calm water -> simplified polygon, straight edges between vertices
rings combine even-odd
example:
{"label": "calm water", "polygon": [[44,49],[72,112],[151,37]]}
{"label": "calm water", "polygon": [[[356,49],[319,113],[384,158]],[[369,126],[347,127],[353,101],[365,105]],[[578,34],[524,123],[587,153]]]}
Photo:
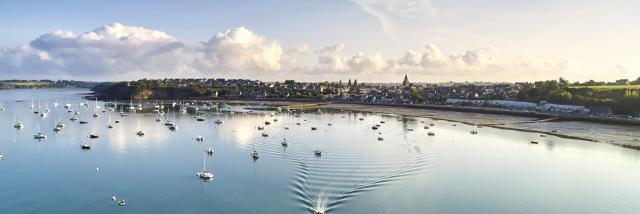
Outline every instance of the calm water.
{"label": "calm water", "polygon": [[[271,111],[254,111],[245,116],[240,111],[234,114],[207,112],[206,121],[197,123],[194,115],[170,111],[156,123],[154,113],[130,113],[125,117],[119,117],[117,112],[104,112],[97,118],[92,117],[94,102],[80,99],[84,91],[62,90],[0,90],[0,100],[7,110],[0,112],[0,152],[5,158],[0,163],[0,210],[4,213],[311,213],[316,210],[332,213],[637,213],[640,207],[640,152],[609,145],[550,137],[542,138],[539,134],[469,126],[463,124],[419,118],[352,112],[299,113],[299,117],[283,112],[271,117]],[[216,178],[210,182],[202,182],[194,174],[202,169],[204,149],[208,147],[216,149],[214,155],[204,159]],[[80,107],[80,120],[86,120],[89,124],[68,121],[71,116],[63,107],[68,97],[75,107],[81,102],[90,103],[89,107]],[[48,105],[51,110],[44,119],[28,108],[32,99],[44,109]],[[33,139],[37,123],[48,138],[42,142]],[[169,118],[179,126],[178,132],[169,131],[163,124]],[[128,205],[122,208],[110,200],[112,195],[126,199]],[[52,131],[57,119],[65,122],[66,126],[59,134]],[[108,117],[122,122],[107,130]],[[262,157],[255,162],[250,155],[254,147]],[[26,126],[19,130],[12,127],[16,118]],[[240,104],[223,108],[247,112]],[[94,147],[84,152],[79,145],[84,142]],[[146,136],[136,137],[139,122]],[[386,121],[377,131],[370,128],[382,120]],[[322,157],[315,157],[313,152],[317,147],[323,151]],[[100,139],[91,140],[87,137],[92,133],[100,134]],[[280,143],[285,137],[290,145],[284,149]],[[193,139],[200,134],[205,140],[199,143]],[[255,126],[266,126],[264,131],[257,131]],[[220,125],[213,124],[219,118],[225,122]],[[431,123],[435,125],[428,130],[422,127]],[[469,130],[478,130],[479,134],[471,135]],[[529,144],[531,140],[540,141],[538,145]],[[436,136],[427,136],[428,131],[433,131]],[[264,121],[271,121],[271,125],[264,125]]]}

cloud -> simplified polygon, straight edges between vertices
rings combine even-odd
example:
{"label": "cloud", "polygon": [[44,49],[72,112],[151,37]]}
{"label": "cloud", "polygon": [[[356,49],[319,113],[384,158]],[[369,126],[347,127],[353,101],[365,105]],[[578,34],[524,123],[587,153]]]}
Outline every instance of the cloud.
{"label": "cloud", "polygon": [[205,46],[208,60],[213,60],[219,67],[239,71],[249,69],[253,69],[271,71],[276,71],[281,69],[281,60],[284,54],[283,48],[278,41],[272,40],[268,40],[258,35],[244,27],[240,27],[216,34]]}
{"label": "cloud", "polygon": [[431,0],[348,0],[358,6],[361,10],[377,19],[380,23],[382,28],[386,35],[392,38],[396,38],[396,26],[399,21],[408,19],[419,20],[426,18],[435,17],[437,14],[436,8],[432,5]]}
{"label": "cloud", "polygon": [[328,46],[314,52],[321,54],[335,54],[341,52],[345,45],[342,43],[334,45],[331,46]]}
{"label": "cloud", "polygon": [[306,45],[285,49],[277,40],[269,40],[243,27],[228,30],[215,34],[208,42],[194,43],[181,41],[161,31],[113,23],[79,35],[68,31],[59,31],[43,34],[26,45],[16,48],[0,48],[0,70],[6,78],[20,78],[26,76],[33,78],[117,79],[171,77],[201,75],[211,76],[215,74],[250,70],[255,72],[268,71],[277,71],[296,62],[295,56],[306,52],[308,48]]}
{"label": "cloud", "polygon": [[[0,73],[4,78],[35,79],[39,78],[62,79],[116,80],[129,79],[176,77],[216,77],[261,79],[265,80],[296,79],[317,81],[323,78],[330,80],[341,78],[361,77],[373,81],[391,81],[398,75],[406,73],[426,81],[445,80],[509,80],[546,79],[560,76],[581,81],[585,72],[596,73],[603,70],[601,78],[612,78],[605,73],[613,68],[579,60],[546,60],[528,56],[502,55],[499,48],[483,47],[452,53],[447,53],[434,44],[428,44],[421,49],[407,51],[399,57],[386,56],[378,52],[367,52],[358,51],[352,54],[343,53],[346,45],[342,43],[314,49],[305,44],[287,47],[277,40],[269,39],[243,27],[226,30],[213,35],[207,42],[190,42],[181,40],[161,31],[113,23],[82,34],[66,31],[56,31],[39,36],[27,44],[13,48],[0,48]],[[632,76],[637,67],[631,65],[619,66],[614,69],[617,76]]]}

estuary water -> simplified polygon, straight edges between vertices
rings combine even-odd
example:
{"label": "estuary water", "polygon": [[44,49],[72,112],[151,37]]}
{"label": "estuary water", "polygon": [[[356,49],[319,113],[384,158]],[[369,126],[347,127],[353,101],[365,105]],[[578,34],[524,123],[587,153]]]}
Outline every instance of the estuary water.
{"label": "estuary water", "polygon": [[[459,123],[396,115],[316,109],[301,111],[278,110],[258,105],[228,105],[220,103],[217,108],[199,107],[204,121],[198,121],[192,105],[186,113],[180,112],[178,106],[165,105],[163,116],[150,110],[156,103],[142,103],[147,109],[138,113],[125,111],[127,115],[121,118],[118,110],[106,111],[105,103],[82,99],[87,90],[28,90],[0,90],[0,101],[5,111],[0,111],[0,153],[4,158],[0,162],[0,209],[2,213],[316,213],[637,213],[640,209],[640,152],[612,145],[560,138],[533,133],[472,126]],[[204,165],[215,175],[212,181],[199,180],[196,174]],[[48,137],[43,140],[33,139],[37,128]],[[126,200],[127,206],[118,206],[111,196]],[[173,121],[178,128],[172,132],[163,123]],[[60,132],[52,131],[59,121],[65,124]],[[250,155],[254,149],[261,155],[256,161]],[[20,120],[25,126],[19,130],[12,126]],[[91,145],[89,150],[80,149],[82,142]],[[204,155],[207,148],[215,149],[213,155]],[[73,105],[70,109],[63,108],[67,102]],[[96,134],[100,138],[90,139],[89,134]],[[313,150],[321,150],[321,156],[316,156]],[[140,130],[145,132],[144,136],[135,135]],[[289,144],[285,147],[280,143],[285,139]],[[195,136],[202,136],[203,141],[196,141]],[[114,128],[106,128],[110,121]],[[129,100],[119,104],[129,105]]]}

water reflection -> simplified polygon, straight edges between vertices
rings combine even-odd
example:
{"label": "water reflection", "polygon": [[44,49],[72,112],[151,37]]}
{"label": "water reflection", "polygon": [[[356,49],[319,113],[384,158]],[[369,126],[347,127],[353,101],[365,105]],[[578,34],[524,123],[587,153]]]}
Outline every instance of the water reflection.
{"label": "water reflection", "polygon": [[[0,151],[6,158],[0,162],[1,179],[0,209],[9,213],[39,212],[68,213],[315,213],[516,213],[526,210],[535,213],[632,213],[640,207],[631,200],[640,197],[640,187],[634,185],[640,178],[640,156],[637,151],[611,146],[530,133],[478,127],[462,124],[416,117],[324,109],[320,113],[313,109],[291,111],[260,110],[266,106],[246,109],[252,105],[219,105],[221,110],[204,111],[205,122],[197,122],[192,111],[183,114],[176,108],[164,108],[164,116],[148,110],[119,117],[119,110],[100,112],[100,117],[93,119],[94,102],[80,99],[84,91],[62,90],[13,90],[0,92],[6,110],[0,113],[0,121],[5,124],[0,133],[12,139],[0,143]],[[29,110],[31,96],[43,109],[48,105],[51,110],[48,116],[43,118]],[[202,182],[195,174],[203,169],[203,163],[216,177],[210,182]],[[48,138],[40,142],[34,140],[32,136],[38,123]],[[108,198],[114,195],[126,199],[129,206],[121,209]],[[24,129],[11,128],[16,116],[25,123]],[[172,120],[180,129],[171,132],[163,123]],[[76,110],[80,120],[87,120],[87,124],[69,121]],[[66,126],[58,134],[52,131],[59,120]],[[68,97],[74,107],[71,114],[63,107]],[[84,151],[79,148],[82,142],[91,143],[92,149]],[[106,128],[111,116],[111,121],[120,120],[112,129]],[[255,161],[250,155],[255,148],[261,157]],[[90,133],[99,134],[99,139],[88,139]],[[216,151],[210,156],[205,155],[207,147]],[[37,203],[25,212],[23,205]],[[146,134],[140,137],[135,134],[141,128]],[[315,148],[323,151],[321,156],[314,155]],[[90,104],[78,108],[80,101]],[[196,141],[194,136],[202,136],[204,140]],[[285,137],[288,143],[286,147],[281,144]],[[385,136],[383,141],[376,140],[378,136]],[[539,141],[538,145],[529,144],[533,140]],[[142,102],[146,107],[156,104]],[[376,130],[371,130],[376,124],[381,126]],[[478,130],[478,134],[471,134],[470,130]],[[213,123],[218,118],[224,123]],[[430,130],[436,136],[427,136]],[[14,101],[27,98],[23,103]],[[118,104],[128,105],[129,100]]]}

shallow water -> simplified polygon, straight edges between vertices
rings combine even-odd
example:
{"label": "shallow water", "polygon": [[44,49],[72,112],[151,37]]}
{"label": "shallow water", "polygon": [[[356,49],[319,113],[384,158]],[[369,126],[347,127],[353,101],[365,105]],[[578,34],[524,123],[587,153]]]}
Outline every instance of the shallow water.
{"label": "shallow water", "polygon": [[[82,90],[0,90],[0,99],[7,110],[0,112],[0,134],[6,136],[0,143],[0,152],[5,158],[0,163],[0,209],[4,213],[309,213],[316,211],[331,213],[635,213],[640,207],[636,200],[640,195],[640,152],[610,145],[558,138],[531,133],[488,128],[479,128],[462,124],[421,118],[353,112],[310,112],[289,114],[285,112],[270,117],[271,111],[248,111],[241,105],[223,106],[221,113],[207,112],[206,121],[197,123],[193,115],[170,111],[156,123],[154,113],[130,113],[125,117],[119,117],[117,112],[104,112],[97,118],[92,117],[94,101],[81,100]],[[68,121],[70,114],[62,107],[68,97],[75,107],[81,102],[90,103],[89,107],[80,107],[80,120],[86,120],[89,124]],[[204,151],[208,146],[215,149],[213,156],[205,156],[207,167],[216,177],[210,182],[200,181],[194,174],[202,168]],[[41,117],[28,108],[33,97],[34,103],[52,109],[46,118]],[[36,124],[49,137],[43,141],[33,140]],[[128,205],[122,208],[110,200],[112,195],[126,199]],[[163,124],[169,118],[179,126],[176,132],[169,131]],[[65,122],[66,126],[59,134],[52,131],[57,119]],[[16,117],[26,125],[21,131],[12,127]],[[108,117],[122,122],[107,130]],[[249,156],[254,147],[262,157],[256,161]],[[82,151],[79,145],[84,142],[92,144],[92,150]],[[87,136],[92,133],[100,134],[100,139],[90,140]],[[139,128],[147,132],[142,138],[135,135]],[[381,121],[385,121],[377,131],[370,128]],[[280,143],[285,137],[290,145],[284,149]],[[204,142],[196,142],[194,136],[204,136]],[[321,158],[314,155],[314,149],[322,150]],[[218,118],[225,122],[220,125],[212,123]],[[426,136],[428,131],[434,131],[435,137]],[[257,126],[265,126],[264,132],[256,130]],[[469,130],[478,130],[479,134],[471,135]],[[428,130],[422,127],[435,124]],[[264,125],[264,121],[271,121],[271,125]],[[232,115],[227,110],[239,111]]]}

